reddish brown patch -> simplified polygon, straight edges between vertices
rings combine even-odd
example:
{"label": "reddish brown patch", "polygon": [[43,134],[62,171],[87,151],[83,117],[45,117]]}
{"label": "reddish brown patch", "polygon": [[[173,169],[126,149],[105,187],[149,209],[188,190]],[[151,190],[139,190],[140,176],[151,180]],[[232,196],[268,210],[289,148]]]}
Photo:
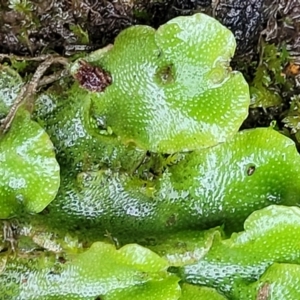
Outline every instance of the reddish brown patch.
{"label": "reddish brown patch", "polygon": [[96,92],[103,92],[107,86],[109,86],[112,82],[112,78],[110,74],[104,70],[99,67],[93,66],[83,60],[80,61],[80,66],[76,74],[75,73],[75,77],[79,82],[81,86],[91,91]]}

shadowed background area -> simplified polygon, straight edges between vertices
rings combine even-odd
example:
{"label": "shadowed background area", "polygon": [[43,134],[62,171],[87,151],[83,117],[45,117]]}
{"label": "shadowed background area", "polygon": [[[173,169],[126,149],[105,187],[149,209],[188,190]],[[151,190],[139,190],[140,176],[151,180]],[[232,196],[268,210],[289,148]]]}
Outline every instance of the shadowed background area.
{"label": "shadowed background area", "polygon": [[15,0],[6,1],[2,0],[0,4],[0,52],[28,55],[34,55],[51,51],[66,54],[78,49],[90,50],[104,46],[108,43],[112,43],[117,34],[125,28],[135,24],[146,24],[157,27],[174,17],[180,15],[190,15],[197,12],[203,12],[213,16],[226,26],[233,31],[238,43],[237,52],[243,54],[254,51],[261,34],[265,37],[267,41],[278,43],[288,43],[288,48],[294,56],[299,55],[300,47],[300,3],[296,0],[198,0],[167,0],[163,1],[155,0],[125,0],[111,1],[101,0],[97,1],[87,0],[83,1],[73,0],[54,1],[50,0],[21,1]]}

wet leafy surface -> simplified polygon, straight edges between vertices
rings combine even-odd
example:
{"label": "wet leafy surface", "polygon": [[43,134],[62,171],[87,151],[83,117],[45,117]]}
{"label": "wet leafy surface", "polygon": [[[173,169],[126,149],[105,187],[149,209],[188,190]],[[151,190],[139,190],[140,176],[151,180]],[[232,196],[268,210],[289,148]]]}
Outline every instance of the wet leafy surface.
{"label": "wet leafy surface", "polygon": [[[245,231],[240,233],[235,233],[228,239],[222,240],[216,238],[210,250],[200,259],[198,263],[182,267],[179,272],[186,282],[195,284],[206,285],[217,288],[230,297],[235,289],[243,289],[242,286],[246,286],[251,282],[257,280],[274,262],[283,263],[300,263],[300,251],[297,239],[299,232],[300,209],[296,207],[271,206],[258,211],[253,212],[244,224]],[[295,281],[289,289],[298,283]]]}
{"label": "wet leafy surface", "polygon": [[60,169],[55,157],[53,145],[45,131],[36,123],[30,120],[29,112],[21,111],[17,115],[9,131],[4,136],[0,137],[0,159],[1,163],[0,168],[0,218],[8,218],[14,215],[24,208],[27,211],[36,213],[42,211],[54,198],[58,190],[60,183]]}
{"label": "wet leafy surface", "polygon": [[[219,229],[212,229],[207,231],[181,232],[158,239],[155,246],[149,246],[152,250],[131,243],[117,250],[114,245],[101,242],[93,243],[90,248],[84,249],[76,239],[66,236],[63,248],[59,250],[60,255],[35,249],[29,251],[21,248],[18,257],[2,256],[1,267],[0,288],[5,287],[5,295],[13,299],[93,299],[98,296],[102,299],[133,299],[142,295],[147,299],[200,299],[236,299],[255,299],[259,295],[271,295],[276,299],[296,299],[298,292],[298,280],[300,253],[298,244],[300,208],[274,205],[255,212],[246,220],[243,231],[226,238]],[[193,286],[185,283],[181,286],[181,293],[178,283],[179,279],[193,284]],[[22,276],[15,277],[20,271]]]}
{"label": "wet leafy surface", "polygon": [[91,117],[91,95],[79,87],[75,84],[67,90],[62,90],[60,86],[55,87],[39,97],[36,102],[35,118],[46,130],[55,146],[58,160],[61,165],[67,166],[68,170],[81,171],[85,171],[97,169],[101,167],[108,167],[115,170],[121,169],[130,172],[135,169],[137,165],[141,163],[145,155],[145,151],[136,148],[129,145],[126,146],[119,141],[116,136],[105,131],[105,134],[101,134],[97,120]]}
{"label": "wet leafy surface", "polygon": [[165,232],[189,228],[205,228],[225,223],[230,230],[239,230],[247,216],[255,210],[273,204],[297,205],[300,201],[299,162],[300,158],[292,141],[280,134],[270,127],[239,132],[232,140],[202,151],[186,154],[184,158],[176,164],[167,168],[163,174],[155,180],[147,181],[125,173],[118,173],[107,170],[79,173],[76,178],[69,176],[68,172],[62,174],[62,183],[56,199],[50,204],[48,218],[55,220],[57,224],[63,224],[72,228],[87,227],[104,233],[108,230],[118,236],[132,236]]}
{"label": "wet leafy surface", "polygon": [[246,287],[237,287],[237,291],[233,298],[238,300],[259,299],[288,299],[286,300],[298,299],[300,295],[298,287],[300,282],[299,276],[300,266],[293,264],[281,264],[275,263],[271,265],[258,281],[255,282]]}
{"label": "wet leafy surface", "polygon": [[[235,51],[235,40],[230,31],[223,27],[215,20],[203,14],[196,14],[190,18],[178,17],[161,26],[157,31],[147,26],[137,26],[124,30],[117,38],[112,49],[92,54],[90,59],[98,66],[109,72],[112,77],[112,84],[107,87],[103,93],[96,94],[93,100],[94,108],[94,114],[97,118],[102,119],[124,143],[133,142],[140,147],[156,152],[170,153],[205,148],[225,141],[234,135],[247,115],[247,110],[249,103],[249,94],[248,87],[240,73],[231,71],[229,61]],[[74,66],[75,76],[80,70],[80,66]]]}
{"label": "wet leafy surface", "polygon": [[[7,261],[5,273],[2,273],[0,279],[0,288],[2,292],[2,296],[17,300],[32,299],[79,299],[86,300],[98,298],[104,299],[140,299],[141,295],[144,299],[159,299],[163,300],[168,299],[178,299],[180,293],[180,289],[178,283],[180,279],[166,272],[167,265],[165,261],[157,255],[149,250],[138,245],[127,245],[117,251],[113,245],[111,245],[99,242],[92,245],[90,249],[80,254],[64,258],[59,261],[52,255],[43,254],[39,257],[31,257],[19,258],[16,260]],[[22,272],[22,277],[15,278],[14,282],[10,280],[16,272]]]}
{"label": "wet leafy surface", "polygon": [[205,287],[199,287],[187,284],[183,284],[182,289],[182,296],[178,299],[181,300],[197,300],[201,299],[220,300],[224,300],[228,299],[221,295],[213,289]]}
{"label": "wet leafy surface", "polygon": [[171,266],[183,266],[189,264],[195,263],[204,256],[205,256],[211,247],[214,240],[217,235],[219,237],[224,235],[223,231],[218,227],[203,231],[197,231],[193,230],[180,231],[172,234],[158,235],[151,239],[146,239],[143,241],[147,246],[150,249],[166,259]]}

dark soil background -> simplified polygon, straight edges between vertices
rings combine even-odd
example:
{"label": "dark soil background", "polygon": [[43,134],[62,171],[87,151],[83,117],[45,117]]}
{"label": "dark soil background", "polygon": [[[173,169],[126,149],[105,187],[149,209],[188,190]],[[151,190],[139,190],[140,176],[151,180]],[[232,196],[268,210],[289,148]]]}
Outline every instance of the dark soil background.
{"label": "dark soil background", "polygon": [[203,12],[212,16],[233,31],[238,43],[237,54],[244,54],[255,51],[259,38],[264,37],[268,42],[281,43],[288,43],[288,49],[300,62],[300,2],[296,0],[192,0],[159,0],[128,0],[110,1],[104,0],[94,1],[64,0],[60,1],[48,0],[38,0],[26,1],[14,0],[6,1],[0,0],[0,52],[27,55],[36,55],[50,50],[63,54],[78,45],[82,45],[82,35],[78,33],[79,27],[89,36],[85,44],[91,48],[100,47],[112,42],[118,33],[127,27],[137,24],[146,24],[156,28],[177,15],[190,15],[197,12]]}
{"label": "dark soil background", "polygon": [[[216,18],[233,32],[237,41],[237,51],[232,63],[233,68],[241,71],[251,86],[255,78],[258,66],[264,63],[263,58],[264,44],[274,44],[280,58],[280,51],[287,50],[290,59],[280,64],[281,72],[290,83],[284,86],[273,78],[273,83],[267,87],[279,95],[281,102],[272,104],[252,105],[248,118],[243,125],[243,129],[259,126],[268,126],[272,120],[276,120],[280,128],[284,127],[282,121],[288,114],[291,99],[300,92],[300,0],[117,0],[113,1],[101,0],[97,1],[87,0],[82,1],[76,0],[33,0],[29,1],[13,0],[8,1],[0,0],[0,53],[13,54],[27,56],[35,56],[47,53],[55,53],[65,56],[70,56],[77,52],[84,51],[91,51],[113,42],[118,33],[127,27],[138,24],[145,24],[156,27],[177,16],[203,12]],[[266,69],[272,80],[272,68],[267,65]]]}

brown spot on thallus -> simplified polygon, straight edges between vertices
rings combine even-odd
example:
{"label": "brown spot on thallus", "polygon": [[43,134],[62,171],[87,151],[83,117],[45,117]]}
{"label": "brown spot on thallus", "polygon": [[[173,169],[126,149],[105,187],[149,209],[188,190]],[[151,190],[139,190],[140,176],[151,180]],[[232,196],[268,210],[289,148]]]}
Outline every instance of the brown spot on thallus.
{"label": "brown spot on thallus", "polygon": [[156,76],[158,76],[160,82],[164,84],[168,84],[174,82],[175,78],[175,72],[173,64],[169,64],[169,65],[164,66],[157,71]]}
{"label": "brown spot on thallus", "polygon": [[247,171],[247,175],[249,176],[253,175],[253,174],[255,171],[255,167],[256,166],[252,165],[248,167]]}
{"label": "brown spot on thallus", "polygon": [[102,68],[90,65],[90,64],[83,60],[79,61],[80,66],[77,72],[74,76],[79,82],[81,86],[91,91],[96,92],[103,92],[112,82],[112,78],[110,74],[104,70]]}
{"label": "brown spot on thallus", "polygon": [[66,263],[66,259],[63,257],[61,255],[58,259],[58,260],[61,264],[65,264]]}

